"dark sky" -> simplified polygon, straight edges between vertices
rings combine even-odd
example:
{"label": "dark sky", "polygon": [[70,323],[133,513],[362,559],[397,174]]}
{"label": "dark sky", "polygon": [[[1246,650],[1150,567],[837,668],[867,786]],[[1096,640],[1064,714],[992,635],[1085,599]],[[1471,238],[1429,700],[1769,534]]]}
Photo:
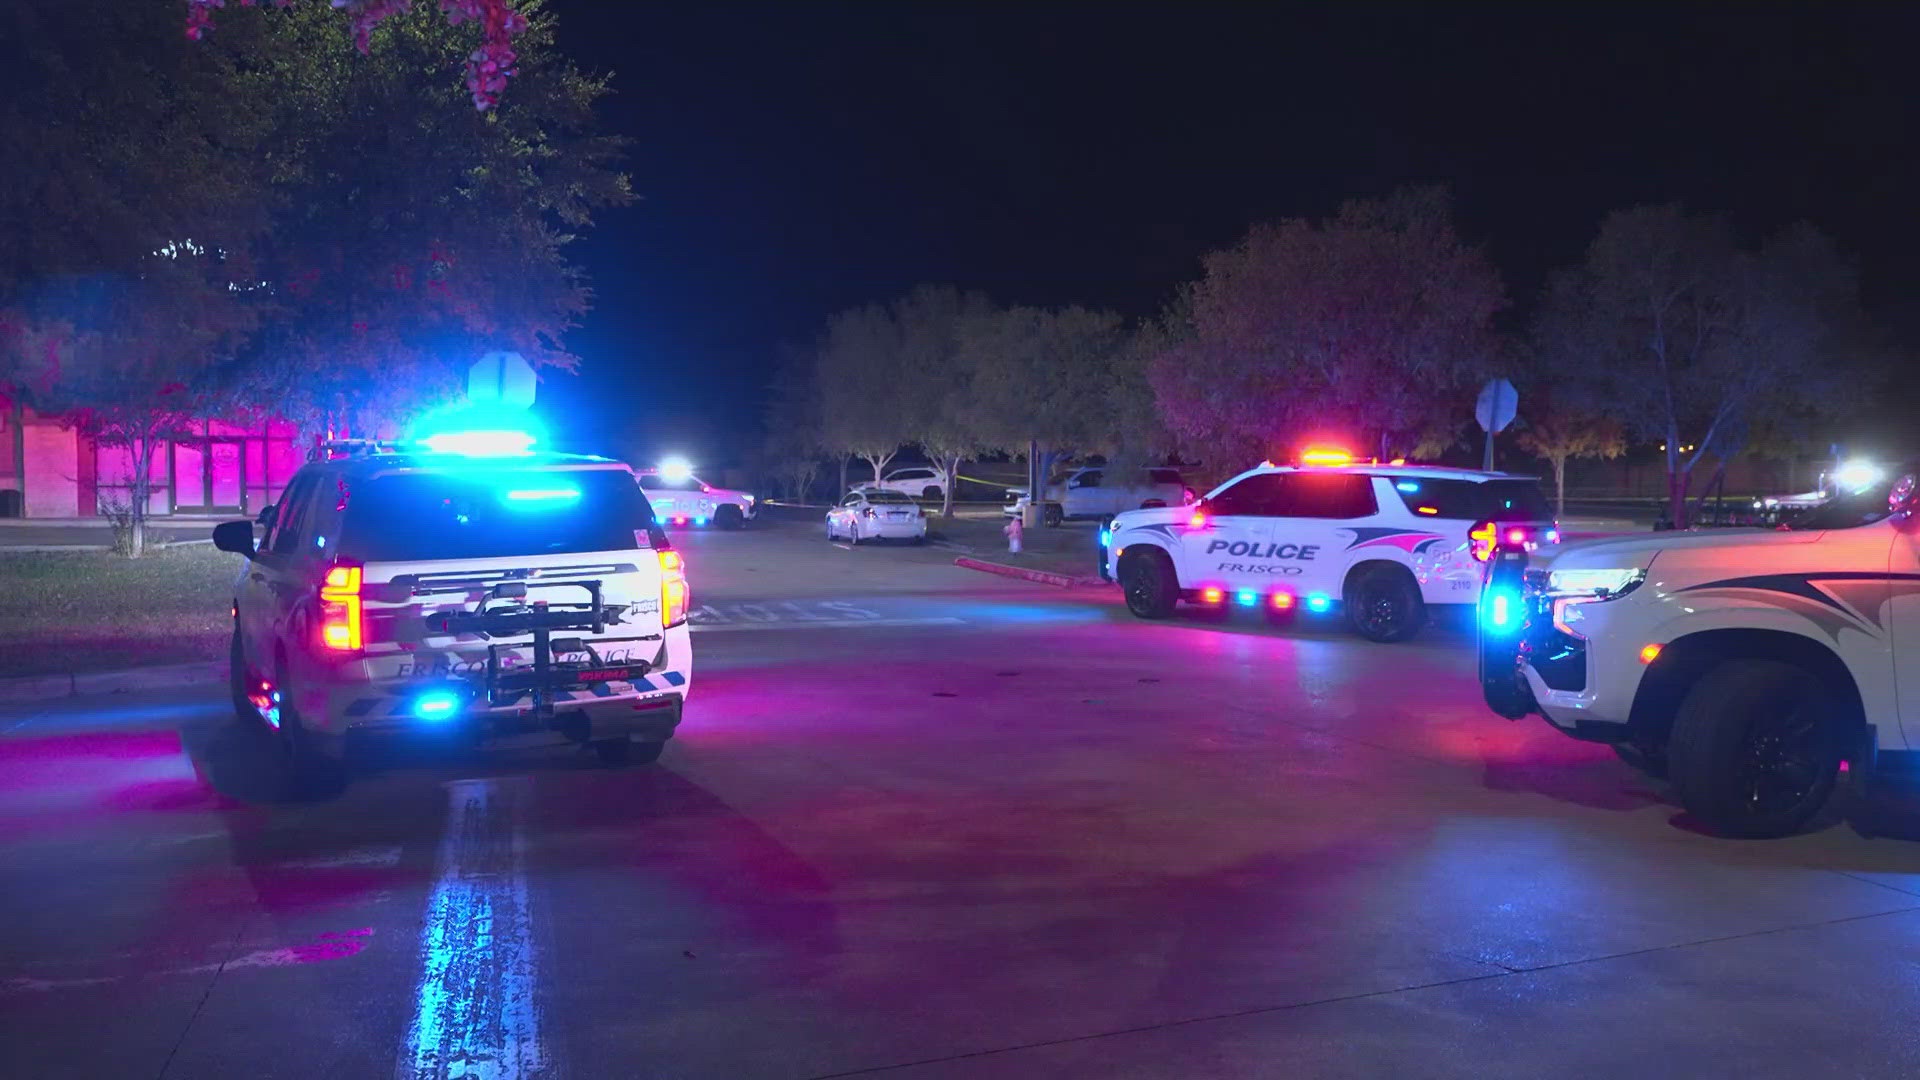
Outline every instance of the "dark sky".
{"label": "dark sky", "polygon": [[1230,243],[1254,220],[1326,213],[1347,197],[1379,195],[1403,183],[1442,183],[1454,190],[1464,233],[1487,246],[1523,309],[1548,270],[1576,259],[1606,210],[1664,199],[1725,213],[1755,236],[1803,217],[1832,232],[1861,262],[1869,299],[1883,318],[1911,332],[1919,321],[1908,295],[1920,271],[1920,160],[1912,146],[1920,9],[1904,5],[1316,5],[677,4],[555,0],[562,48],[588,68],[615,76],[607,123],[635,141],[630,168],[641,202],[610,214],[574,252],[596,281],[599,307],[573,341],[588,374],[557,401],[587,401],[606,434],[635,426],[634,453],[680,448],[712,460],[755,433],[761,392],[782,342],[806,343],[832,311],[935,281],[982,289],[1001,302],[1113,306],[1135,315],[1155,311],[1207,250]]}

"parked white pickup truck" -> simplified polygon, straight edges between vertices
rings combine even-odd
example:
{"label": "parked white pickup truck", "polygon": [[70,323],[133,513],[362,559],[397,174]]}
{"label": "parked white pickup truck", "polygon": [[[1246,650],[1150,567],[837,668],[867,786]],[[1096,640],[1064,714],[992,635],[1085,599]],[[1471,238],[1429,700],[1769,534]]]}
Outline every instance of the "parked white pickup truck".
{"label": "parked white pickup truck", "polygon": [[[1175,468],[1157,467],[1131,470],[1111,477],[1103,466],[1088,466],[1072,470],[1060,479],[1047,485],[1043,522],[1053,527],[1070,518],[1102,518],[1128,510],[1192,503],[1196,497]],[[1023,486],[1007,488],[1009,501],[1003,512],[1008,516],[1019,516],[1029,503],[1029,489]]]}

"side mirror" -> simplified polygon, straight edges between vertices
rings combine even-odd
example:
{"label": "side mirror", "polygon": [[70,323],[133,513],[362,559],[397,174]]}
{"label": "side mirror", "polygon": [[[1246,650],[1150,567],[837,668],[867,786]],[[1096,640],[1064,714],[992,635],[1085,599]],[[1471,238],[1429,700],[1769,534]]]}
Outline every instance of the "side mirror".
{"label": "side mirror", "polygon": [[217,549],[252,558],[255,554],[254,531],[254,523],[250,521],[232,521],[217,525],[213,531],[213,542]]}
{"label": "side mirror", "polygon": [[270,503],[260,511],[254,520],[255,525],[264,528],[271,526],[277,511],[277,504]]}

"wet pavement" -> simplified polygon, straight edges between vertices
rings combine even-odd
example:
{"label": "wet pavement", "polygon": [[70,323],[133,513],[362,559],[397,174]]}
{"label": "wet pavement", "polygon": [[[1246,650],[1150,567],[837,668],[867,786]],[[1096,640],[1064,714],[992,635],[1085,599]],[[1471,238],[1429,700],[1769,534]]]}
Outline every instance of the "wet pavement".
{"label": "wet pavement", "polygon": [[1693,832],[1663,789],[1594,748],[1481,708],[1465,633],[1441,629],[1404,646],[1369,645],[1327,625],[1133,621],[1107,592],[1028,585],[956,569],[938,548],[837,548],[799,525],[687,537],[699,673],[684,725],[658,765],[609,772],[566,748],[473,754],[419,747],[377,765],[330,801],[249,802],[252,743],[224,719],[217,686],[0,711],[0,1056],[7,1076],[979,1077],[1913,1075],[1920,1053],[1907,1021],[1920,1000],[1920,845],[1866,835],[1844,819],[1786,842],[1729,842]]}

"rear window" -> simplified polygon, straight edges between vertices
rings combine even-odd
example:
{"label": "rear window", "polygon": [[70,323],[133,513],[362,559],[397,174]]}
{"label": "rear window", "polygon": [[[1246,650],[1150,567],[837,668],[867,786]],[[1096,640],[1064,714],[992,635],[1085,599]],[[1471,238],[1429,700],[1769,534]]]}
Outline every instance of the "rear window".
{"label": "rear window", "polygon": [[901,504],[909,503],[913,501],[902,493],[881,489],[865,492],[868,503],[894,503]]}
{"label": "rear window", "polygon": [[1522,479],[1476,480],[1400,476],[1392,478],[1395,489],[1409,510],[1421,517],[1443,520],[1512,522],[1553,520],[1552,510],[1536,481]]}
{"label": "rear window", "polygon": [[384,475],[349,483],[339,553],[366,562],[453,560],[630,550],[648,547],[654,523],[651,507],[628,472],[608,469],[572,471],[502,468]]}

